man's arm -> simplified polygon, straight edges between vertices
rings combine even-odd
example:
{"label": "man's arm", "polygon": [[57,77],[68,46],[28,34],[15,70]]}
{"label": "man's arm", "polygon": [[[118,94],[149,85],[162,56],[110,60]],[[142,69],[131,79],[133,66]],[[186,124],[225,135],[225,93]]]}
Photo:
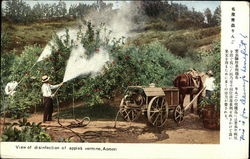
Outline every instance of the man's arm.
{"label": "man's arm", "polygon": [[62,83],[64,82],[61,83],[57,85],[50,85],[51,90],[52,89],[56,89],[64,84]]}

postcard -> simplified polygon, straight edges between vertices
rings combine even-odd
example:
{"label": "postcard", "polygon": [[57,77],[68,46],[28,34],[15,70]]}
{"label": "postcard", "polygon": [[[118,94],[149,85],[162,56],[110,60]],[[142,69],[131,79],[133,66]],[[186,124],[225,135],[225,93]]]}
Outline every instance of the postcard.
{"label": "postcard", "polygon": [[1,111],[0,133],[1,158],[122,158],[193,159],[208,158],[225,159],[248,158],[249,140],[249,8],[249,2],[237,1],[83,1],[10,0],[2,1],[1,26]]}

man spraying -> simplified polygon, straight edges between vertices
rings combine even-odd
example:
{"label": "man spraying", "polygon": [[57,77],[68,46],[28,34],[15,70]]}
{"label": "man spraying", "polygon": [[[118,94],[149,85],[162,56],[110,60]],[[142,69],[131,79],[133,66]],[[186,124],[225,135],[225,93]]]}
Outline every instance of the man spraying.
{"label": "man spraying", "polygon": [[207,73],[208,76],[206,80],[205,79],[205,84],[204,85],[206,88],[206,97],[210,99],[214,90],[215,90],[215,86],[214,81],[215,83],[215,78],[213,77],[213,73],[210,69]]}
{"label": "man spraying", "polygon": [[52,97],[53,98],[55,94],[52,94],[52,89],[56,89],[63,85],[63,82],[57,85],[52,85],[49,83],[49,79],[51,79],[46,75],[42,77],[42,80],[43,84],[41,89],[42,89],[43,98],[44,112],[43,122],[50,121],[52,121],[53,105],[53,101]]}

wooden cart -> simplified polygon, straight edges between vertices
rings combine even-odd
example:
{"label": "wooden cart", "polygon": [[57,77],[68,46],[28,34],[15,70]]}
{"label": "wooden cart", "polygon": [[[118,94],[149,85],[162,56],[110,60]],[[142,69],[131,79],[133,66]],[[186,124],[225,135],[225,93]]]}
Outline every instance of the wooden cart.
{"label": "wooden cart", "polygon": [[129,86],[125,92],[125,97],[121,100],[119,112],[125,121],[135,121],[142,115],[146,117],[151,124],[156,127],[163,127],[165,124],[169,116],[169,112],[173,110],[173,117],[177,124],[183,121],[184,112],[179,103],[179,89],[175,87],[155,87],[135,86]]}

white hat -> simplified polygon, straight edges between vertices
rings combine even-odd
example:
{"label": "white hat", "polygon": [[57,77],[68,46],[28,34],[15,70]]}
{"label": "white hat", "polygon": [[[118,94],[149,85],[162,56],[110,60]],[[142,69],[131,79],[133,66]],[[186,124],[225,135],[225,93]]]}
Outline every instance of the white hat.
{"label": "white hat", "polygon": [[49,81],[50,77],[47,76],[47,75],[43,75],[45,76],[42,76],[42,81],[43,83]]}
{"label": "white hat", "polygon": [[209,75],[212,75],[213,77],[213,73],[212,70],[210,70],[206,73]]}

